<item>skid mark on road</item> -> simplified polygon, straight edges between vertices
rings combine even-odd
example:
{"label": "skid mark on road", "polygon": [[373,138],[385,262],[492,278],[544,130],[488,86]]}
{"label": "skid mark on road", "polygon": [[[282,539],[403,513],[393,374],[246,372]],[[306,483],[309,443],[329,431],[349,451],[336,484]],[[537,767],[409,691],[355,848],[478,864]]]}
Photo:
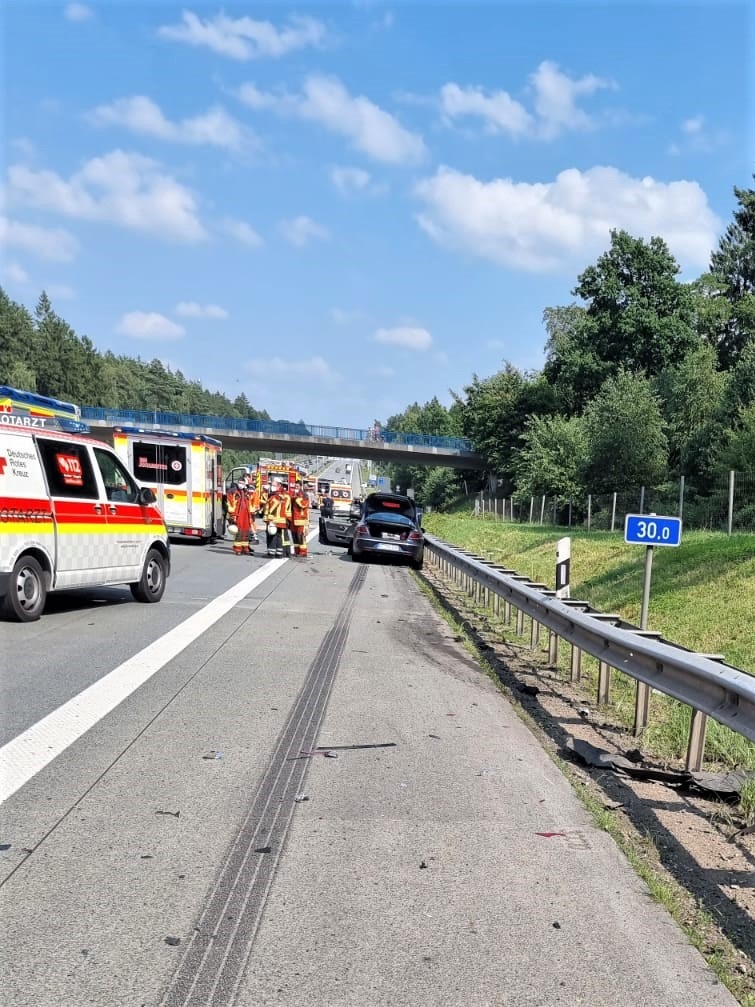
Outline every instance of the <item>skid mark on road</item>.
{"label": "skid mark on road", "polygon": [[295,808],[295,798],[301,793],[310,760],[298,758],[300,751],[314,748],[345,645],[357,596],[368,573],[363,566],[354,574],[342,609],[323,641],[309,669],[300,693],[284,726],[252,804],[228,853],[180,963],[161,1002],[164,1007],[223,1007],[233,1004],[247,964]]}

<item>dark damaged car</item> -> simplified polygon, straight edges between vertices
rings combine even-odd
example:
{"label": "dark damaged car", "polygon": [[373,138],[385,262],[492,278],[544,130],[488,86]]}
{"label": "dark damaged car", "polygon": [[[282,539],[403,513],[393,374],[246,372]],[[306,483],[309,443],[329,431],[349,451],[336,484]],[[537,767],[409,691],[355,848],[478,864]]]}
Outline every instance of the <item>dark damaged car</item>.
{"label": "dark damaged car", "polygon": [[423,568],[424,538],[417,509],[410,498],[399,494],[375,492],[365,499],[360,517],[354,527],[349,550],[353,561],[357,562],[379,556],[392,560],[408,562],[416,571]]}

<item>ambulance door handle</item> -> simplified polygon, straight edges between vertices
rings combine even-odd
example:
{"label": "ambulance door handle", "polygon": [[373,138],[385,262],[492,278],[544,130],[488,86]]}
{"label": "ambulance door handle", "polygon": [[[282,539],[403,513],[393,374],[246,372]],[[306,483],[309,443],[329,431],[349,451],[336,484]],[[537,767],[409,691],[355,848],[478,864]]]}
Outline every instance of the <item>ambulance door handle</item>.
{"label": "ambulance door handle", "polygon": [[117,505],[111,502],[108,506],[109,511],[110,510],[111,514],[116,514],[117,512]]}
{"label": "ambulance door handle", "polygon": [[94,509],[97,514],[101,514],[102,512],[102,506],[99,502],[94,505]]}
{"label": "ambulance door handle", "polygon": [[174,499],[174,494],[172,493],[166,493],[166,498],[171,500]]}

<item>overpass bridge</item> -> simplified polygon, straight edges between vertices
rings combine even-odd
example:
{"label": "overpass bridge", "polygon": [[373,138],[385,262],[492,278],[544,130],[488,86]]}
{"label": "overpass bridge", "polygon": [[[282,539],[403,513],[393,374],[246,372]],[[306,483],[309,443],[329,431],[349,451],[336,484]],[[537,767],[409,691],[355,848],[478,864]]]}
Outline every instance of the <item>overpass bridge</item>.
{"label": "overpass bridge", "polygon": [[418,464],[463,469],[480,469],[485,464],[468,439],[383,430],[376,437],[373,431],[351,428],[319,426],[283,421],[266,421],[241,418],[141,410],[128,410],[81,406],[81,417],[89,426],[94,437],[108,438],[117,426],[135,426],[150,431],[168,430],[207,435],[221,440],[228,449],[355,458],[386,463]]}

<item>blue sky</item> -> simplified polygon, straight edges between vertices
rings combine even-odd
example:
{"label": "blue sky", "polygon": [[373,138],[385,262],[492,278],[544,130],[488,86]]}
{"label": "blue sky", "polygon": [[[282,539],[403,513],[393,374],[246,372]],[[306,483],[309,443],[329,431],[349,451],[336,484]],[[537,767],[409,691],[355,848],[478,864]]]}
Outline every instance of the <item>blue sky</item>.
{"label": "blue sky", "polygon": [[752,5],[717,3],[482,3],[194,4],[99,2],[54,4],[12,0],[5,5],[5,89],[2,284],[11,296],[31,306],[45,287],[57,311],[100,349],[162,361],[233,397],[243,391],[258,409],[314,423],[363,426],[436,395],[445,405],[474,375],[492,375],[506,359],[525,370],[542,366],[545,335],[541,320],[544,307],[569,303],[577,274],[607,247],[610,227],[665,237],[689,280],[707,268],[710,251],[734,210],[732,186],[749,186],[754,163],[751,63],[755,45]]}

